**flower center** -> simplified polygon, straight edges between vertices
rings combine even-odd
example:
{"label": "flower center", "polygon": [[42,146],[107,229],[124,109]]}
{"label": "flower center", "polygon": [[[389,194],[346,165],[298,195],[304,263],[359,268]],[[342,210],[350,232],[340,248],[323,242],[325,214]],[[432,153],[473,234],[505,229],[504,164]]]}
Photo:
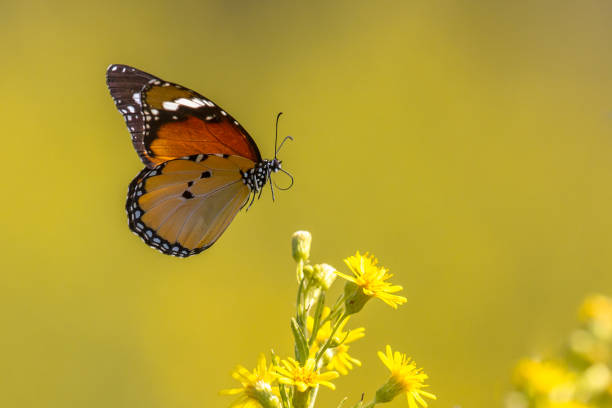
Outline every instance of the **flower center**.
{"label": "flower center", "polygon": [[302,368],[299,369],[294,373],[296,383],[297,382],[302,382],[309,385],[314,384],[315,384],[315,380],[316,374],[313,372],[309,370]]}

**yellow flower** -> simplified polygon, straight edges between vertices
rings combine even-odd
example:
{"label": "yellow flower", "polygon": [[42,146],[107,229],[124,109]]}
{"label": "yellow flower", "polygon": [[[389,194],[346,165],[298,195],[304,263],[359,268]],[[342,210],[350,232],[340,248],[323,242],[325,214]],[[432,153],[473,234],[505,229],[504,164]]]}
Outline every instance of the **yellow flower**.
{"label": "yellow flower", "polygon": [[543,404],[545,405],[538,405],[538,408],[590,408],[590,406],[580,402],[572,400],[568,401],[558,402],[554,402],[550,401]]}
{"label": "yellow flower", "polygon": [[357,251],[355,256],[350,256],[344,260],[345,264],[349,267],[354,276],[350,276],[336,271],[337,274],[347,280],[345,288],[345,300],[346,312],[350,314],[358,312],[370,298],[375,297],[380,299],[395,309],[400,305],[407,301],[406,297],[391,294],[402,290],[402,286],[393,285],[385,281],[391,277],[387,268],[377,266],[377,259],[367,253],[362,255]]}
{"label": "yellow flower", "polygon": [[[343,375],[347,375],[349,370],[353,369],[353,365],[361,366],[361,362],[348,354],[349,344],[365,336],[365,328],[362,327],[344,332],[343,330],[349,318],[347,317],[340,325],[337,329],[330,347],[324,354],[327,370],[335,370]],[[331,321],[327,320],[319,329],[311,348],[311,354],[314,355],[327,341],[331,335],[332,331]],[[312,333],[314,326],[314,319],[310,316],[307,317],[307,329]],[[325,307],[322,313],[321,320],[326,319],[330,313],[329,307]]]}
{"label": "yellow flower", "polygon": [[303,366],[298,362],[291,358],[281,361],[282,366],[276,366],[274,374],[278,379],[281,384],[292,385],[296,387],[298,391],[303,392],[309,388],[313,388],[322,385],[334,390],[336,386],[329,381],[336,378],[340,375],[334,371],[329,371],[321,374],[317,368],[313,358],[309,358]]}
{"label": "yellow flower", "polygon": [[408,401],[409,408],[418,408],[418,406],[427,407],[427,402],[422,398],[425,397],[436,400],[436,396],[422,389],[429,385],[423,384],[428,377],[414,362],[404,354],[396,351],[395,354],[387,344],[385,353],[378,351],[378,355],[381,360],[390,371],[391,375],[386,384],[384,385],[376,392],[375,403],[389,402],[401,393],[405,393]]}
{"label": "yellow flower", "polygon": [[352,369],[354,364],[360,368],[362,364],[361,361],[352,357],[348,353],[350,346],[342,344],[332,349],[328,349],[325,354],[326,360],[329,361],[326,367],[329,370],[334,370],[338,372],[343,375],[347,375],[348,371]]}
{"label": "yellow flower", "polygon": [[[336,344],[343,342],[345,344],[353,342],[365,336],[365,328],[362,327],[345,332],[343,330],[349,318],[347,317],[339,326],[334,336],[332,347]],[[328,320],[322,325],[318,329],[314,344],[315,347],[325,344],[329,338],[332,332],[332,328],[331,321]],[[314,326],[314,320],[311,316],[307,316],[307,329],[312,333]],[[321,317],[322,322],[330,315],[330,308],[326,306],[323,310]]]}
{"label": "yellow flower", "polygon": [[603,318],[607,319],[612,320],[612,299],[602,295],[591,295],[586,298],[582,304],[579,312],[581,320],[585,321],[590,319],[597,318]]}
{"label": "yellow flower", "polygon": [[517,386],[525,390],[529,393],[539,395],[547,395],[553,392],[561,392],[564,394],[571,394],[573,390],[574,375],[559,364],[549,361],[540,361],[529,359],[523,359],[517,365],[514,375],[514,381]]}
{"label": "yellow flower", "polygon": [[273,365],[267,368],[265,356],[261,354],[258,360],[256,368],[251,372],[239,364],[232,373],[232,377],[241,383],[243,387],[223,390],[219,393],[222,395],[240,395],[239,399],[232,404],[232,408],[276,408],[280,407],[278,395],[278,387],[271,386],[276,380],[272,373]]}
{"label": "yellow flower", "polygon": [[612,299],[602,295],[591,295],[586,298],[579,311],[580,319],[586,323],[596,337],[603,340],[608,341],[612,340]]}

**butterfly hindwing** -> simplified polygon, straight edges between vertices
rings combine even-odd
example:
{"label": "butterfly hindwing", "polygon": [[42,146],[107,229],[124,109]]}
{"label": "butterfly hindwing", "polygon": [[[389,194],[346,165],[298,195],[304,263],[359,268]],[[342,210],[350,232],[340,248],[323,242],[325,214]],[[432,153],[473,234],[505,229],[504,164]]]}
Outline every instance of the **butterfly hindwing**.
{"label": "butterfly hindwing", "polygon": [[130,184],[126,206],[130,229],[137,234],[149,245],[166,254],[184,257],[196,254],[211,246],[220,236],[249,197],[250,189],[243,183],[242,172],[253,167],[254,163],[248,159],[237,156],[200,154],[165,162],[151,169],[145,168]]}
{"label": "butterfly hindwing", "polygon": [[191,155],[215,153],[242,156],[256,163],[261,161],[261,155],[255,143],[246,130],[230,115],[209,99],[193,91],[179,85],[168,82],[154,76],[124,65],[111,65],[107,71],[107,83],[118,108],[126,120],[135,147],[143,162],[150,168],[169,160]]}

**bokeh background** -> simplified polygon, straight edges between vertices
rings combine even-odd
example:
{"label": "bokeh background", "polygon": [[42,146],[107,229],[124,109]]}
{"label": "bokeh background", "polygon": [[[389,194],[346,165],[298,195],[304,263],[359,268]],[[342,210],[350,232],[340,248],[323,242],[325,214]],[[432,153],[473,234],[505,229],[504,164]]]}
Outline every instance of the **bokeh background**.
{"label": "bokeh background", "polygon": [[[514,363],[522,356],[555,349],[575,324],[571,317],[584,295],[612,289],[612,3],[605,1],[366,1],[308,2],[107,1],[103,2],[11,0],[0,2],[2,195],[0,202],[0,405],[6,407],[224,407],[233,401],[216,393],[235,384],[228,374],[237,362],[252,367],[259,353],[273,348],[281,355],[291,354],[289,319],[294,301],[295,277],[288,238],[297,228],[313,232],[313,260],[342,267],[341,259],[357,251],[373,251],[391,270],[410,301],[396,313],[380,302],[372,302],[352,323],[367,327],[367,337],[351,348],[365,366],[336,381],[339,390],[321,392],[321,406],[334,406],[346,394],[354,403],[363,391],[370,395],[388,376],[374,353],[388,343],[412,356],[430,375],[431,390],[440,397],[432,407],[500,407]],[[126,63],[197,90],[227,109],[251,132],[266,157],[272,156],[275,113],[284,110],[279,132],[296,137],[280,156],[297,181],[272,204],[268,191],[247,214],[240,214],[217,244],[203,254],[184,260],[158,254],[129,232],[123,207],[128,183],[142,167],[105,86],[104,71],[110,63]],[[400,398],[388,406],[407,406]]]}

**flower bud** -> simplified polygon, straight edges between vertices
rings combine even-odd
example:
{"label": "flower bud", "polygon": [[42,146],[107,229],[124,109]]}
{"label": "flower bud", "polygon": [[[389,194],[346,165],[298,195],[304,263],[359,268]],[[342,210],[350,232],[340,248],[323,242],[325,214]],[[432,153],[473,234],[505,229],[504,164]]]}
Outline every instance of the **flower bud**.
{"label": "flower bud", "polygon": [[345,305],[345,311],[348,315],[356,313],[360,311],[371,297],[364,294],[363,289],[359,286],[351,281],[347,281],[345,285],[344,291]]}
{"label": "flower bud", "polygon": [[335,268],[328,264],[318,264],[314,266],[312,276],[312,278],[316,283],[319,286],[324,290],[329,290],[336,278]]}
{"label": "flower bud", "polygon": [[398,395],[405,391],[403,385],[392,375],[385,384],[376,391],[375,398],[376,403],[386,403],[391,401]]}
{"label": "flower bud", "polygon": [[309,231],[296,231],[292,236],[292,255],[296,262],[304,261],[308,260],[310,253],[311,243],[312,237]]}
{"label": "flower bud", "polygon": [[280,408],[281,404],[279,398],[274,393],[270,384],[263,381],[258,381],[247,393],[252,399],[258,402],[264,408]]}

